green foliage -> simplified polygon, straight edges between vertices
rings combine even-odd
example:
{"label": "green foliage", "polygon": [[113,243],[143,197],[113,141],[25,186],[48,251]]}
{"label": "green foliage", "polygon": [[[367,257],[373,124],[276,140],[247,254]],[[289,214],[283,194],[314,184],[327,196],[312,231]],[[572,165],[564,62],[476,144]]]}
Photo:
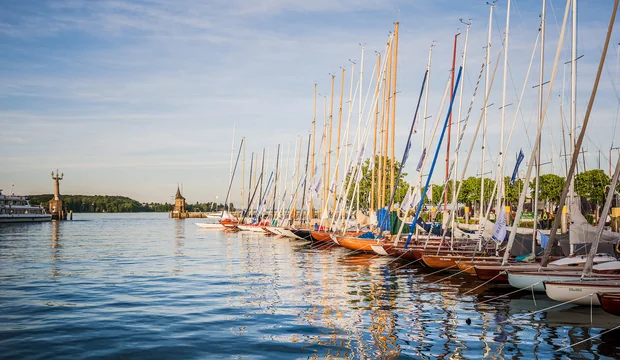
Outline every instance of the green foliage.
{"label": "green foliage", "polygon": [[575,190],[579,196],[583,197],[589,201],[599,203],[605,200],[605,187],[610,184],[610,179],[603,170],[595,169],[578,174],[575,178]]}
{"label": "green foliage", "polygon": [[[459,194],[458,201],[462,203],[472,204],[476,203],[480,201],[481,183],[481,179],[478,177],[469,177],[463,181],[463,185]],[[485,203],[489,201],[495,185],[495,181],[487,178],[484,178],[484,199]]]}
{"label": "green foliage", "polygon": [[515,180],[514,184],[510,186],[510,181],[511,177],[507,176],[504,179],[504,196],[506,204],[511,205],[516,205],[519,199],[521,191],[523,190],[523,186],[524,182],[520,179]]}
{"label": "green foliage", "polygon": [[[362,166],[362,177],[359,184],[360,199],[360,208],[368,209],[370,205],[369,201],[370,197],[370,191],[372,183],[372,170],[368,171],[370,163],[370,159],[367,159]],[[410,185],[404,180],[406,173],[402,173],[399,180],[394,199],[394,203],[400,203],[406,194],[407,190]],[[390,174],[388,173],[386,177],[387,181],[384,187],[386,202],[389,202],[391,194],[390,191]],[[352,182],[347,196],[347,202],[350,203],[350,201],[355,200],[355,182]],[[376,156],[375,161],[375,176],[378,177],[379,161],[379,156]],[[390,159],[386,157],[386,166],[389,171],[391,162]],[[395,175],[400,167],[400,162],[395,162]],[[350,175],[347,175],[344,184],[340,186],[347,186]],[[376,207],[378,195],[377,194],[377,190],[375,190],[375,207]],[[378,181],[376,177],[375,182],[375,189],[378,189]]]}
{"label": "green foliage", "polygon": [[[124,196],[93,195],[63,195],[62,198],[68,211],[72,211],[76,213],[91,212],[110,212],[114,213],[125,212],[167,212],[173,210],[174,205],[166,203],[142,203]],[[198,203],[194,204],[186,204],[186,210],[189,212],[203,212],[220,211],[224,208],[224,204],[209,203],[203,204]],[[30,195],[29,200],[32,205],[41,205],[47,208],[49,201],[53,198],[53,194],[44,194],[42,195]]]}
{"label": "green foliage", "polygon": [[[539,177],[539,200],[546,200],[554,203],[558,203],[560,198],[561,193],[565,183],[565,179],[564,178],[554,174],[544,174]],[[535,180],[530,181],[530,191],[533,199],[535,192]]]}

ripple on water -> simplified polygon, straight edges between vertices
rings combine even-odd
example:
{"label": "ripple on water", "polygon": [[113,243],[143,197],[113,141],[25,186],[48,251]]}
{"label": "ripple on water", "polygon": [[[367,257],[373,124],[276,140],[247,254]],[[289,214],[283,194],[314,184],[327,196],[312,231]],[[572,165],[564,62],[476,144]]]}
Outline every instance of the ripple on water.
{"label": "ripple on water", "polygon": [[74,214],[80,221],[1,227],[0,242],[0,352],[7,358],[232,358],[255,359],[330,358],[390,359],[455,358],[562,358],[573,357],[618,359],[620,352],[617,331],[574,346],[569,346],[619,324],[617,319],[595,309],[591,323],[588,308],[563,307],[531,315],[535,311],[555,303],[546,298],[524,293],[505,296],[509,290],[492,288],[462,274],[436,273],[419,265],[368,254],[353,254],[340,247],[319,247],[289,239],[252,234],[230,234],[202,230],[189,221],[173,221],[164,214]]}

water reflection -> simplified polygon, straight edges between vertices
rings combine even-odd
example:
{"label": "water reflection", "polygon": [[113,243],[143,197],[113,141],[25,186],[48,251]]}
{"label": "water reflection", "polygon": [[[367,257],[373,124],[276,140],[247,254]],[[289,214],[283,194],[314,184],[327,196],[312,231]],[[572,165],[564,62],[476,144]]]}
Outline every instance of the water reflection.
{"label": "water reflection", "polygon": [[[279,237],[266,237],[259,234],[210,232],[198,229],[192,222],[150,218],[140,220],[113,219],[102,216],[90,222],[55,222],[41,226],[10,228],[0,234],[0,254],[3,264],[0,268],[0,323],[18,323],[20,327],[11,334],[0,328],[0,338],[10,337],[12,342],[0,342],[0,351],[13,359],[28,357],[24,338],[37,342],[44,355],[72,357],[63,343],[74,341],[84,345],[84,351],[99,351],[109,357],[180,357],[164,351],[183,347],[183,357],[210,358],[267,358],[274,359],[307,358],[355,359],[514,358],[617,358],[620,354],[619,331],[577,344],[618,324],[620,320],[594,309],[591,320],[589,307],[563,306],[532,314],[556,304],[542,295],[524,292],[507,295],[513,290],[490,287],[464,274],[443,273],[368,254],[352,253],[340,247],[320,247]],[[56,305],[42,313],[40,305],[51,301]],[[72,276],[59,277],[61,271]]]}
{"label": "water reflection", "polygon": [[52,265],[50,270],[50,274],[52,277],[56,277],[60,275],[60,270],[58,264],[58,262],[62,248],[62,244],[60,238],[60,232],[61,222],[57,220],[53,220],[51,223],[51,234],[50,238],[51,246],[50,244],[51,252],[51,261]]}

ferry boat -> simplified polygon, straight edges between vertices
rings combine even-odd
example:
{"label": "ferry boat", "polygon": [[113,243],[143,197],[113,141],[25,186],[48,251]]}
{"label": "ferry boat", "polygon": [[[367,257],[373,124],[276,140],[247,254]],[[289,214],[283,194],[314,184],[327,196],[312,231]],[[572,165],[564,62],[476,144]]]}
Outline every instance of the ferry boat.
{"label": "ferry boat", "polygon": [[52,215],[47,213],[44,207],[40,206],[33,206],[29,204],[28,198],[24,196],[8,195],[2,194],[2,190],[0,190],[0,223],[29,222],[36,222],[51,221]]}

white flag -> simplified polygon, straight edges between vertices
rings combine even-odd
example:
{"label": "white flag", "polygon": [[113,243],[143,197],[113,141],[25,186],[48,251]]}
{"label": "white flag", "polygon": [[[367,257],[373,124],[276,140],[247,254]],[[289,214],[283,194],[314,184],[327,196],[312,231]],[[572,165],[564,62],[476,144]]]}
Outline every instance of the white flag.
{"label": "white flag", "polygon": [[410,208],[411,202],[411,189],[412,188],[408,187],[407,192],[405,196],[401,202],[401,211],[405,213],[407,213]]}
{"label": "white flag", "polygon": [[496,220],[495,227],[494,225],[492,240],[499,244],[505,239],[506,233],[506,215],[504,210],[504,206],[501,206],[501,208]]}

